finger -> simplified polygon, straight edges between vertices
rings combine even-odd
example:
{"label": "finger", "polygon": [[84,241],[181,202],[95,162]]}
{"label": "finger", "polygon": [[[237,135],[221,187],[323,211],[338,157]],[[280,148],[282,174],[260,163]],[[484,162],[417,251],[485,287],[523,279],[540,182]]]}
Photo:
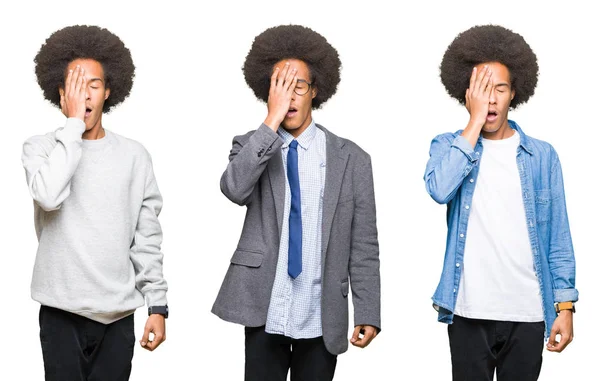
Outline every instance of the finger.
{"label": "finger", "polygon": [[470,89],[467,89],[465,95],[465,105],[468,111],[469,109],[470,111]]}
{"label": "finger", "polygon": [[363,337],[362,341],[364,341],[364,347],[368,346],[372,340],[376,337],[376,332],[375,330],[371,328],[372,329],[367,330],[364,336]]}
{"label": "finger", "polygon": [[289,62],[286,62],[282,70],[280,70],[277,80],[277,84],[281,87],[283,87],[285,79],[287,76],[290,65]]}
{"label": "finger", "polygon": [[356,326],[354,330],[353,334],[350,340],[350,341],[352,344],[356,343],[359,339],[359,335],[362,328],[363,330],[363,326]]}
{"label": "finger", "polygon": [[559,342],[554,341],[556,342],[555,343],[552,347],[548,348],[550,351],[559,353],[563,351],[569,343],[569,339],[565,336],[563,335],[562,334]]}
{"label": "finger", "polygon": [[285,79],[285,86],[287,86],[283,88],[286,90],[289,90],[291,83],[293,79],[296,74],[297,70],[295,67],[293,68],[290,66],[288,70],[288,72]]}
{"label": "finger", "polygon": [[491,80],[491,75],[490,77],[487,90],[486,91],[487,98],[490,99],[491,97],[492,92],[494,88],[494,83],[492,78]]}
{"label": "finger", "polygon": [[66,95],[69,91],[70,88],[73,75],[73,71],[74,70],[70,69],[67,75],[65,82],[65,86],[63,90],[63,95],[66,96]]}
{"label": "finger", "polygon": [[84,94],[85,90],[84,84],[85,82],[85,70],[82,68],[81,67],[80,74],[80,75],[77,82],[77,86],[76,89],[78,97],[82,98],[81,97],[83,91]]}
{"label": "finger", "polygon": [[485,75],[482,80],[481,87],[481,93],[484,94],[487,92],[487,87],[488,87],[491,80],[492,71],[491,68],[487,67],[487,70]]}
{"label": "finger", "polygon": [[77,66],[73,71],[71,80],[70,85],[68,89],[67,95],[67,99],[70,97],[74,96],[76,87],[77,81],[79,78],[80,72],[80,68],[78,64]]}
{"label": "finger", "polygon": [[164,340],[164,334],[161,332],[156,332],[155,331],[153,340],[149,342],[146,346],[148,350],[152,351],[158,347]]}
{"label": "finger", "polygon": [[472,93],[473,94],[477,95],[480,93],[481,89],[481,85],[485,76],[487,73],[487,65],[477,71],[477,75],[474,87],[471,89]]}
{"label": "finger", "polygon": [[279,67],[276,67],[273,71],[271,78],[270,85],[270,90],[274,88],[276,86],[277,82],[277,78],[280,70]]}
{"label": "finger", "polygon": [[296,73],[294,68],[294,74],[290,82],[289,88],[287,90],[290,95],[292,94],[292,93],[295,89],[297,85],[297,79],[298,81],[297,75],[297,71]]}
{"label": "finger", "polygon": [[476,81],[477,75],[477,68],[475,67],[473,67],[472,74],[471,73],[469,88],[474,90]]}

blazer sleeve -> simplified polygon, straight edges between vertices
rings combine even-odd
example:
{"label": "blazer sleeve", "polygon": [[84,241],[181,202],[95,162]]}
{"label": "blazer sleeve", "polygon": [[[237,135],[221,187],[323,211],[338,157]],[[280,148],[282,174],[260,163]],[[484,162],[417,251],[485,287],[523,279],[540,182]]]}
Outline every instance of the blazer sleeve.
{"label": "blazer sleeve", "polygon": [[280,136],[263,123],[257,130],[248,134],[234,137],[227,167],[221,177],[220,184],[222,193],[230,200],[239,205],[248,205],[255,186],[264,171],[269,160],[274,154],[281,154],[280,149],[284,142],[278,137]]}
{"label": "blazer sleeve", "polygon": [[355,175],[355,206],[352,224],[352,238],[349,268],[350,280],[354,310],[354,325],[370,325],[376,327],[379,331],[381,327],[380,284],[380,268],[378,238],[376,222],[376,212],[373,177],[370,156],[365,161],[362,165],[357,165]]}

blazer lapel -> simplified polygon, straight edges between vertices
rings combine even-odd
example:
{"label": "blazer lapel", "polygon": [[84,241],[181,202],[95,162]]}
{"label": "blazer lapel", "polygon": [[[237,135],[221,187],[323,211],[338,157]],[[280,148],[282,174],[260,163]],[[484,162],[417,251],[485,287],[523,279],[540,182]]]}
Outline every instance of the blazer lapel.
{"label": "blazer lapel", "polygon": [[267,168],[272,192],[274,200],[279,236],[281,236],[285,199],[285,174],[283,166],[283,162],[281,152],[277,152],[269,161]]}
{"label": "blazer lapel", "polygon": [[338,201],[343,178],[347,165],[349,154],[345,146],[344,141],[321,126],[316,125],[326,133],[326,178],[325,182],[323,206],[322,225],[322,263],[324,268],[325,261],[333,219]]}

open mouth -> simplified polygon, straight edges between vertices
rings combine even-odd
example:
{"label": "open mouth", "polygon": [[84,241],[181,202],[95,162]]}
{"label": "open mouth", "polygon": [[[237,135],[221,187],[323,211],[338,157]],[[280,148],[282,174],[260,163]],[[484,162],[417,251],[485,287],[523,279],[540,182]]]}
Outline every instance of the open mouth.
{"label": "open mouth", "polygon": [[297,113],[297,109],[292,107],[291,106],[286,115],[287,118],[291,118],[295,116]]}
{"label": "open mouth", "polygon": [[497,111],[493,110],[489,110],[491,111],[488,111],[488,116],[487,114],[486,121],[489,122],[493,122],[497,119],[498,115],[497,116]]}
{"label": "open mouth", "polygon": [[90,116],[92,110],[90,108],[86,108],[85,115],[85,117],[89,117],[89,114]]}

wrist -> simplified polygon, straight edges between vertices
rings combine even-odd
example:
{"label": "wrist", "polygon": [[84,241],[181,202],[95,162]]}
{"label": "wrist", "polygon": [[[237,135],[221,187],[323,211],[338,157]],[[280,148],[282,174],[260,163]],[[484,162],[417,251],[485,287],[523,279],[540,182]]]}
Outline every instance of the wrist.
{"label": "wrist", "polygon": [[264,123],[266,125],[274,131],[276,132],[278,129],[283,119],[269,114],[265,120]]}
{"label": "wrist", "polygon": [[564,311],[569,311],[570,313],[574,313],[575,311],[575,306],[573,302],[569,301],[567,302],[561,302],[555,303],[555,310],[557,314],[558,314]]}
{"label": "wrist", "polygon": [[169,309],[167,305],[163,305],[165,306],[152,306],[148,307],[148,314],[149,316],[155,314],[162,315],[165,319],[168,318],[169,314]]}

